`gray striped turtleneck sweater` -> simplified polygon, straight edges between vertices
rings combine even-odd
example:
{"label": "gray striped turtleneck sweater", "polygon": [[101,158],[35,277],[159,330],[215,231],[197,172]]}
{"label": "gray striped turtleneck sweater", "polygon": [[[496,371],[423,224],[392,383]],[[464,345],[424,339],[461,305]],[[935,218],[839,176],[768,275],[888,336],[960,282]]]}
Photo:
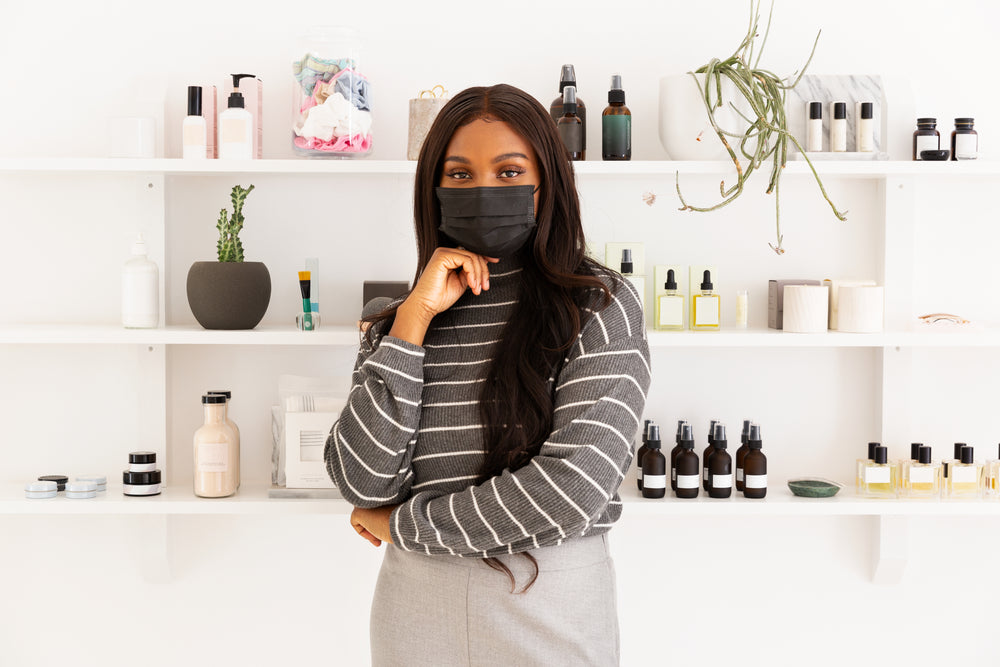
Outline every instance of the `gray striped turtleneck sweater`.
{"label": "gray striped turtleneck sweater", "polygon": [[507,470],[479,485],[474,484],[484,459],[485,446],[478,405],[481,388],[504,327],[516,303],[519,267],[509,258],[490,266],[490,289],[477,296],[469,290],[447,311],[434,318],[421,347],[385,334],[371,348],[362,341],[349,398],[324,447],[327,470],[346,500],[359,508],[400,504],[389,517],[393,543],[404,550],[482,558],[558,544],[573,537],[606,533],[623,512],[618,490],[632,460],[632,439],[639,426],[650,380],[650,359],[641,304],[632,285],[618,276],[603,278],[614,294],[610,305],[599,312],[601,292],[597,289],[583,315],[583,328],[555,379],[554,429],[530,463],[514,472]]}

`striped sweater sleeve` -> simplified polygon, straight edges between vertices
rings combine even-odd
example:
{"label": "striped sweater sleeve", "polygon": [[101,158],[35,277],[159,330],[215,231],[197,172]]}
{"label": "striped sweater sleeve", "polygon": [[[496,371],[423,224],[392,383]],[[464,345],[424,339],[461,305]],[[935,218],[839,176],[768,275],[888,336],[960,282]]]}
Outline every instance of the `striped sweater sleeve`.
{"label": "striped sweater sleeve", "polygon": [[412,477],[410,462],[420,419],[424,348],[386,334],[370,348],[364,340],[354,369],[349,397],[325,444],[324,456],[328,473],[346,500],[357,507],[370,508],[400,502],[409,496]]}
{"label": "striped sweater sleeve", "polygon": [[392,541],[400,548],[434,554],[488,557],[551,545],[586,532],[602,516],[615,496],[632,460],[632,439],[638,427],[651,377],[648,348],[641,305],[632,286],[619,278],[613,303],[599,313],[593,311],[557,378],[553,431],[530,463],[514,472],[506,470],[500,475],[456,493],[437,495],[432,491],[419,492],[391,513],[390,526]]}

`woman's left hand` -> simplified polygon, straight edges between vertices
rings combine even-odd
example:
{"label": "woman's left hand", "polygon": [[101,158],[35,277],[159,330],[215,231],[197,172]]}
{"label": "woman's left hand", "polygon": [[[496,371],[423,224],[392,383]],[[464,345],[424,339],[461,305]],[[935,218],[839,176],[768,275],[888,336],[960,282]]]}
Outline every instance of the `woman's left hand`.
{"label": "woman's left hand", "polygon": [[382,542],[392,543],[389,519],[392,512],[399,505],[390,505],[381,507],[368,509],[355,507],[350,518],[351,524],[358,534],[367,539],[376,547],[380,546]]}

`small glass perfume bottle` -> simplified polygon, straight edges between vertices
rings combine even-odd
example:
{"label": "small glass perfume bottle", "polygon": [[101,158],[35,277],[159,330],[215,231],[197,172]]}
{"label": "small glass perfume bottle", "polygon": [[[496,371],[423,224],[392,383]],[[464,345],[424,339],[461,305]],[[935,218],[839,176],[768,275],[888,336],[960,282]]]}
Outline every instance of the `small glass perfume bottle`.
{"label": "small glass perfume bottle", "polygon": [[868,442],[868,454],[867,458],[859,458],[856,462],[856,492],[860,494],[863,492],[864,476],[865,466],[874,460],[875,452],[875,448],[881,445],[879,442]]}
{"label": "small glass perfume bottle", "polygon": [[967,443],[954,443],[954,455],[952,459],[946,459],[942,461],[943,471],[943,481],[944,487],[947,487],[947,482],[949,478],[951,467],[956,463],[960,462],[962,448],[966,447]]}
{"label": "small glass perfume bottle", "polygon": [[1000,451],[998,451],[998,459],[989,460],[984,471],[984,488],[986,497],[993,499],[1000,498]]}
{"label": "small glass perfume bottle", "polygon": [[876,446],[874,450],[874,459],[866,463],[864,470],[863,487],[864,496],[875,498],[890,498],[896,496],[896,481],[895,477],[896,467],[887,462],[887,449],[883,446]]}
{"label": "small glass perfume bottle", "polygon": [[668,269],[666,281],[664,285],[664,292],[659,293],[656,298],[655,311],[655,329],[660,330],[684,330],[684,296],[677,293],[677,286],[674,269]]}
{"label": "small glass perfume bottle", "polygon": [[962,447],[960,461],[951,465],[947,491],[948,498],[974,499],[981,495],[982,485],[982,465],[974,463],[974,448],[970,446]]}
{"label": "small glass perfume bottle", "polygon": [[905,469],[906,479],[904,485],[905,493],[910,497],[939,497],[941,490],[942,472],[940,464],[932,463],[932,455],[931,448],[927,446],[918,446],[917,461],[908,461]]}
{"label": "small glass perfume bottle", "polygon": [[713,293],[713,284],[711,280],[711,274],[710,270],[704,270],[703,280],[700,286],[701,292],[693,296],[692,301],[690,329],[695,330],[718,330],[720,326],[721,304],[720,295]]}
{"label": "small glass perfume bottle", "polygon": [[633,265],[632,251],[629,247],[622,250],[622,256],[620,266],[620,272],[624,278],[630,282],[635,288],[644,312],[646,312],[645,305],[645,277],[642,275],[637,275],[633,273]]}
{"label": "small glass perfume bottle", "polygon": [[919,450],[923,443],[911,443],[910,459],[902,459],[898,461],[897,474],[897,480],[899,480],[900,490],[905,494],[908,488],[909,478],[909,469],[912,464],[918,462]]}

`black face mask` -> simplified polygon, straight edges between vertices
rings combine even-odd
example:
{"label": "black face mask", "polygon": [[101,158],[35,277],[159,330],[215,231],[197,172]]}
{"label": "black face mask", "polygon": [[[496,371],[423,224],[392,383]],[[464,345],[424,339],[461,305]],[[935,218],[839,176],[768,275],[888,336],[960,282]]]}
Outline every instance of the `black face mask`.
{"label": "black face mask", "polygon": [[534,185],[519,186],[435,188],[441,210],[441,222],[439,230],[467,250],[479,254],[494,257],[500,257],[514,253],[521,248],[530,236],[536,225],[534,217]]}

